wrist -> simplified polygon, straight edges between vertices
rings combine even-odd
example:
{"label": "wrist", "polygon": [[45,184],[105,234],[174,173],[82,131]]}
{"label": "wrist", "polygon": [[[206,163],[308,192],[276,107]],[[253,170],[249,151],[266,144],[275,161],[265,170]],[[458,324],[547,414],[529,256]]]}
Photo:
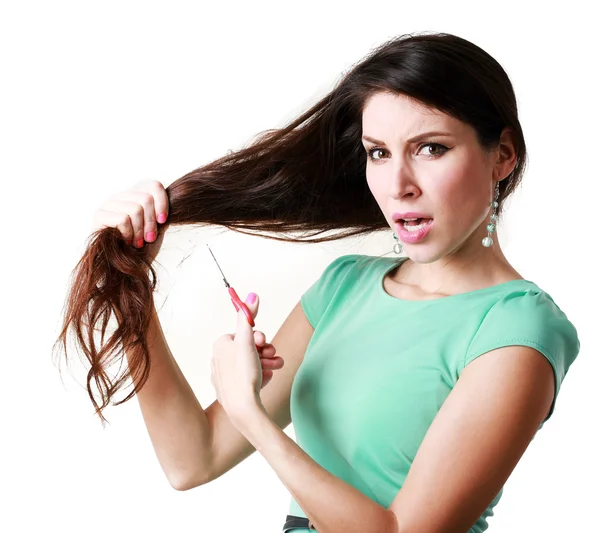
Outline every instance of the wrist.
{"label": "wrist", "polygon": [[268,415],[268,414],[258,396],[254,396],[253,400],[248,402],[241,408],[236,410],[229,415],[232,422],[239,430],[253,423],[257,417]]}

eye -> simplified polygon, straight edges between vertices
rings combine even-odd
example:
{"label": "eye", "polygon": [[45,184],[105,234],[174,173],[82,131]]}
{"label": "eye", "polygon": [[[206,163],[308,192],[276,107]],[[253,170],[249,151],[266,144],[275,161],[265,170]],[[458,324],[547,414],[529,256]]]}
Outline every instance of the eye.
{"label": "eye", "polygon": [[379,157],[375,157],[376,152],[377,153],[386,152],[388,151],[383,148],[377,147],[375,147],[368,150],[367,151],[368,158],[372,161],[379,161],[383,158]]}
{"label": "eye", "polygon": [[[424,147],[435,147],[434,153],[424,154],[432,159],[437,158],[444,154],[444,153],[450,149],[439,143],[424,143],[418,146],[418,152]],[[387,150],[383,148],[379,147],[374,147],[366,151],[370,161],[375,162],[380,162],[384,157],[380,154],[389,154]]]}
{"label": "eye", "polygon": [[[438,153],[434,153],[426,154],[433,158],[443,155],[448,149],[447,147],[441,144],[437,143],[425,143],[420,145],[418,150],[419,152],[422,147],[430,146],[428,147],[438,147]],[[440,152],[439,148],[443,150]]]}

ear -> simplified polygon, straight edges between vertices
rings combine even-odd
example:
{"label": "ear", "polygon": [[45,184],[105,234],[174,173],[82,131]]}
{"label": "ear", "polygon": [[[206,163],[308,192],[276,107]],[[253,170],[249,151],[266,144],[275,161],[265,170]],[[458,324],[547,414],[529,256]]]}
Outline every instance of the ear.
{"label": "ear", "polygon": [[517,161],[516,144],[514,138],[514,133],[512,129],[508,127],[505,127],[502,132],[499,141],[499,145],[495,152],[496,154],[496,160],[494,164],[494,176],[497,181],[500,181],[506,178],[512,172],[516,165]]}

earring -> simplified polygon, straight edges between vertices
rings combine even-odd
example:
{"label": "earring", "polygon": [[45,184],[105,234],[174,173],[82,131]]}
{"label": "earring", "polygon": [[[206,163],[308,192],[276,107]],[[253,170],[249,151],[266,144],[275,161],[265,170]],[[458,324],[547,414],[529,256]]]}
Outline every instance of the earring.
{"label": "earring", "polygon": [[393,232],[393,237],[396,241],[396,243],[393,248],[393,252],[397,254],[399,254],[402,252],[403,248],[401,243],[400,243],[398,238],[395,232]]}
{"label": "earring", "polygon": [[490,218],[490,222],[486,228],[489,235],[482,240],[483,247],[492,247],[493,241],[491,235],[496,229],[496,225],[499,218],[497,214],[496,215],[496,210],[499,204],[498,204],[497,200],[499,196],[499,182],[497,182],[494,196],[494,200],[489,204],[492,209],[492,213]]}

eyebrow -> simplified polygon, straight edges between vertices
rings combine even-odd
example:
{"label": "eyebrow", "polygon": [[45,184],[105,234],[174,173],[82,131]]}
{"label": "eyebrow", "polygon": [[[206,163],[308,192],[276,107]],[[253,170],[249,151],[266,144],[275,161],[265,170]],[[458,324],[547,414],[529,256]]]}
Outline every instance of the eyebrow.
{"label": "eyebrow", "polygon": [[[417,142],[426,138],[434,136],[452,136],[452,133],[448,132],[438,131],[432,131],[428,132],[424,132],[412,138],[406,142],[411,143]],[[378,140],[364,134],[362,137],[363,140],[376,144],[385,144],[385,142]]]}

